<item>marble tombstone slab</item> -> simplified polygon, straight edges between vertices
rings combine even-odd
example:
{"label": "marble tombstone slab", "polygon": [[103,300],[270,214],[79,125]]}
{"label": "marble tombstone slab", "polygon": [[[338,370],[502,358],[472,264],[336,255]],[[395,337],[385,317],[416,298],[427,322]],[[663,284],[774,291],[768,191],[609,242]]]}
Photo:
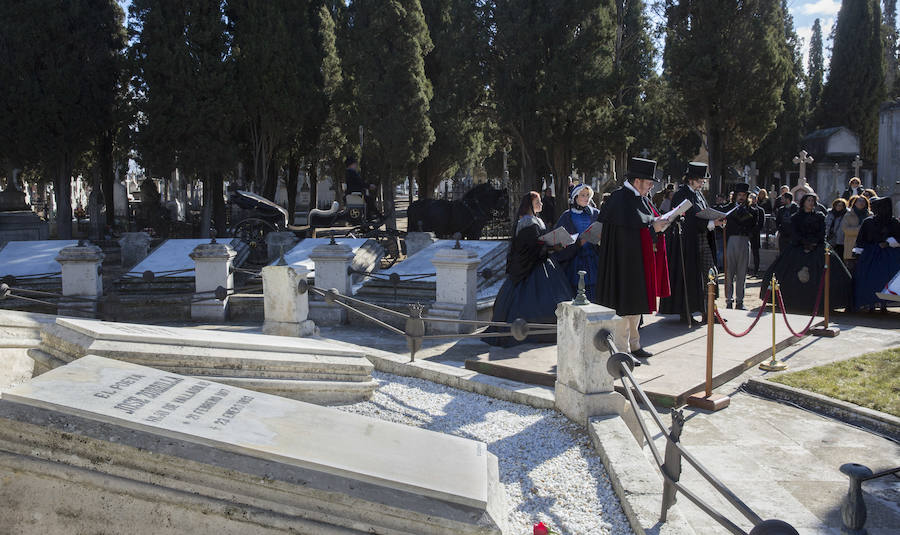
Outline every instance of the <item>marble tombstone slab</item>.
{"label": "marble tombstone slab", "polygon": [[[351,266],[354,270],[368,273],[379,268],[381,258],[384,256],[384,250],[375,240],[369,239],[336,238],[336,243],[347,245],[354,255]],[[309,278],[314,278],[315,272],[315,264],[310,258],[311,250],[320,245],[325,245],[330,242],[330,238],[305,238],[284,254],[286,264],[293,266],[301,266],[307,269]],[[352,278],[355,283],[363,276],[354,274]],[[280,259],[276,258],[270,265],[276,265]]]}
{"label": "marble tombstone slab", "polygon": [[487,451],[484,443],[425,430],[115,360],[90,355],[49,372],[4,394],[0,401],[0,496],[0,533],[71,533],[103,526],[104,533],[155,534],[195,533],[436,534],[502,534],[506,516],[495,457]]}
{"label": "marble tombstone slab", "polygon": [[112,322],[71,318],[57,318],[56,322],[41,329],[41,345],[31,352],[38,373],[92,354],[255,390],[316,403],[347,403],[370,398],[377,384],[371,376],[373,368],[364,352],[320,338],[301,338]]}
{"label": "marble tombstone slab", "polygon": [[77,245],[77,240],[39,240],[37,241],[10,241],[0,249],[0,277],[11,275],[17,278],[26,278],[37,275],[50,274],[56,278],[60,277],[61,267],[56,258],[64,247]]}

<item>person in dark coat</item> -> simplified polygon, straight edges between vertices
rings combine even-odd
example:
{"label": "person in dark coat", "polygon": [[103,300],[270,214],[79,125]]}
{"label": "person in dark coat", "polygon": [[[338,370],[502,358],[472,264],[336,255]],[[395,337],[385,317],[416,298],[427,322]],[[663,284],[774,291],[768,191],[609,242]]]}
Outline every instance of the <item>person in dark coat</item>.
{"label": "person in dark coat", "polygon": [[346,159],[346,163],[345,180],[346,186],[344,202],[346,206],[346,196],[351,193],[358,193],[362,195],[366,204],[366,209],[369,214],[377,214],[377,209],[375,202],[375,196],[376,185],[366,182],[361,176],[357,159],[351,156]]}
{"label": "person in dark coat", "polygon": [[728,262],[724,283],[725,287],[726,307],[730,309],[734,307],[740,310],[745,309],[743,304],[747,270],[749,265],[752,235],[756,232],[758,217],[755,209],[748,204],[749,190],[749,185],[745,183],[737,183],[734,187],[734,203],[725,207],[725,211],[731,211],[727,218],[727,240],[726,251]]}
{"label": "person in dark coat", "polygon": [[552,188],[547,187],[545,190],[541,200],[543,205],[542,211],[540,213],[540,217],[544,222],[547,228],[553,227],[556,212],[555,201]]}
{"label": "person in dark coat", "polygon": [[[814,312],[816,301],[820,302],[817,313],[821,314],[824,309],[821,287],[825,261],[825,216],[816,210],[818,199],[816,193],[808,193],[803,196],[800,209],[791,217],[791,242],[779,255],[766,273],[762,281],[760,297],[764,296],[770,284],[773,274],[778,280],[786,310],[800,314],[810,315]],[[850,275],[843,263],[832,255],[829,272],[830,296],[831,309],[850,307],[851,282]]]}
{"label": "person in dark coat", "polygon": [[[588,243],[580,239],[555,254],[557,259],[561,265],[572,288],[577,290],[579,279],[578,271],[585,271],[585,292],[588,300],[595,303],[596,297],[595,293],[599,260],[599,249],[596,243]],[[556,227],[563,227],[571,234],[580,234],[598,220],[600,211],[589,205],[594,193],[591,187],[580,183],[573,190],[570,196],[570,208],[562,214],[557,222]]]}
{"label": "person in dark coat", "polygon": [[861,225],[856,241],[854,252],[859,254],[855,274],[855,283],[854,304],[856,308],[869,307],[872,311],[879,303],[884,311],[886,304],[876,296],[900,269],[900,222],[893,214],[891,197],[882,197],[871,201],[873,216],[866,218]]}
{"label": "person in dark coat", "polygon": [[709,176],[707,165],[700,162],[691,162],[685,172],[684,182],[676,192],[671,205],[677,206],[686,199],[693,204],[684,215],[679,224],[673,225],[667,233],[667,243],[670,247],[668,256],[671,291],[671,297],[660,300],[660,314],[678,314],[685,323],[696,311],[705,316],[706,312],[708,274],[710,269],[715,269],[715,239],[713,230],[717,223],[720,227],[724,222],[715,222],[697,217],[697,213],[709,206],[702,192],[702,187]]}
{"label": "person in dark coat", "polygon": [[656,161],[632,157],[627,170],[625,184],[613,192],[603,206],[599,219],[603,225],[599,247],[600,258],[595,302],[612,309],[627,321],[629,327],[617,333],[616,345],[620,351],[629,351],[636,357],[645,358],[652,354],[641,347],[638,326],[642,315],[657,310],[657,298],[669,296],[669,285],[664,232],[670,221],[661,217],[647,196],[655,181]]}
{"label": "person in dark coat", "polygon": [[[750,238],[750,242],[753,266],[751,273],[752,276],[759,277],[761,234],[765,228],[766,211],[758,204],[758,195],[750,194],[750,209],[755,213],[755,225],[754,230]],[[760,193],[766,191],[761,188]]]}
{"label": "person in dark coat", "polygon": [[[512,322],[520,318],[530,323],[556,324],[555,310],[558,303],[574,298],[574,293],[563,272],[551,257],[547,246],[541,242],[540,237],[547,230],[539,215],[543,207],[539,193],[531,191],[523,196],[519,205],[517,221],[511,231],[511,241],[507,259],[507,277],[496,296],[491,321]],[[482,339],[488,344],[500,346],[509,346],[520,343],[510,336]],[[553,334],[528,336],[522,343],[555,343],[557,336]],[[494,332],[495,328],[487,331]]]}
{"label": "person in dark coat", "polygon": [[786,192],[781,195],[782,201],[782,206],[776,211],[776,225],[778,237],[778,244],[779,252],[785,252],[792,241],[791,234],[792,231],[791,218],[798,210],[797,204],[793,202],[793,194]]}

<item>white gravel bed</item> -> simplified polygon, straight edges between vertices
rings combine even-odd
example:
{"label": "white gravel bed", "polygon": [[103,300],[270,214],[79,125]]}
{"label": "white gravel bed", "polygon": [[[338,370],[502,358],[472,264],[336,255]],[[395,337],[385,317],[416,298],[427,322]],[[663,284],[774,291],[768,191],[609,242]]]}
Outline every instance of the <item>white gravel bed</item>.
{"label": "white gravel bed", "polygon": [[510,512],[508,520],[512,534],[531,534],[533,524],[542,521],[559,534],[633,534],[609,481],[607,474],[585,431],[555,411],[538,409],[467,392],[419,379],[373,372],[379,386],[370,401],[336,407],[342,410],[485,442],[489,451],[498,457],[501,483],[505,489]]}

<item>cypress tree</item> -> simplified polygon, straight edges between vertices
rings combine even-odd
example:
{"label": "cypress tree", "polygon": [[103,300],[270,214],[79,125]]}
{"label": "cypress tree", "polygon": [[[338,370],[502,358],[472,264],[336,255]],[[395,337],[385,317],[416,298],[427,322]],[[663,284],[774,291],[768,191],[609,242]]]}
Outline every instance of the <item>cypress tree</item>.
{"label": "cypress tree", "polygon": [[425,58],[425,72],[434,89],[428,115],[435,133],[434,143],[430,146],[428,156],[418,165],[418,179],[420,196],[429,198],[439,181],[451,175],[462,165],[473,164],[484,151],[487,144],[486,138],[490,117],[486,110],[487,100],[486,69],[489,49],[487,29],[483,22],[478,5],[471,0],[422,0],[422,7],[434,47]]}
{"label": "cypress tree", "polygon": [[782,110],[781,96],[790,70],[790,59],[784,39],[784,17],[780,0],[732,1],[696,1],[667,2],[667,36],[664,57],[666,74],[686,107],[686,116],[703,130],[715,190],[724,174],[725,163],[731,158],[741,158],[752,154],[762,140],[775,126],[775,119]]}
{"label": "cypress tree", "polygon": [[[794,28],[793,19],[786,5],[786,0],[782,0],[782,10],[784,14],[784,39],[790,54],[791,66],[790,73],[782,89],[781,98],[783,109],[775,121],[776,126],[764,139],[754,155],[760,175],[765,182],[758,185],[765,188],[770,177],[774,171],[790,169],[791,159],[799,148],[808,111],[807,96],[801,87],[805,79],[800,40]],[[781,183],[786,183],[783,178]]]}
{"label": "cypress tree", "polygon": [[817,127],[846,126],[859,135],[863,159],[874,160],[877,154],[878,109],[884,97],[884,71],[883,42],[881,32],[881,12],[878,0],[859,0],[851,2],[843,2],[835,24],[833,48],[828,78],[824,86],[817,112]]}
{"label": "cypress tree", "polygon": [[809,104],[811,110],[817,106],[821,95],[824,77],[824,70],[823,47],[822,32],[820,20],[817,17],[813,23],[808,55]]}
{"label": "cypress tree", "polygon": [[425,56],[433,47],[419,0],[356,0],[351,5],[352,70],[356,87],[356,103],[358,122],[364,129],[363,173],[380,181],[385,213],[393,212],[394,183],[397,177],[415,167],[427,156],[429,148],[435,137],[429,116],[429,104],[432,97],[432,86],[425,74]]}
{"label": "cypress tree", "polygon": [[77,161],[103,131],[111,128],[120,72],[119,54],[125,45],[122,10],[115,1],[55,0],[22,0],[0,3],[0,93],[0,155],[13,161],[39,166],[55,179],[58,238],[65,239],[72,237],[71,176]]}
{"label": "cypress tree", "polygon": [[883,13],[884,25],[884,53],[886,70],[885,75],[885,88],[887,97],[892,98],[900,94],[896,82],[900,65],[898,65],[898,34],[896,24],[896,0],[884,0],[884,9]]}

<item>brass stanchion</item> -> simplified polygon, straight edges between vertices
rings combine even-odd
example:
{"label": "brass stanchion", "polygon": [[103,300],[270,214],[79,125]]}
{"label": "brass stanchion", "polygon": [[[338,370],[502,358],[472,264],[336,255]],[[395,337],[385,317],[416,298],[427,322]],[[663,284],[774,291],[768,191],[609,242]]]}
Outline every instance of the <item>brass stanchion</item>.
{"label": "brass stanchion", "polygon": [[837,336],[841,330],[835,326],[830,326],[830,259],[833,252],[830,245],[826,242],[825,260],[823,276],[824,278],[824,311],[823,315],[824,319],[822,323],[816,328],[811,330],[811,334],[816,336],[833,337]]}
{"label": "brass stanchion", "polygon": [[706,367],[706,378],[704,395],[697,393],[688,396],[686,401],[688,405],[706,410],[715,411],[723,409],[730,404],[730,397],[712,392],[713,368],[714,331],[715,313],[715,293],[716,283],[714,270],[710,269],[708,274],[707,293],[707,344]]}
{"label": "brass stanchion", "polygon": [[787,365],[776,359],[776,307],[777,293],[779,289],[778,281],[773,273],[771,281],[770,289],[772,312],[772,356],[770,361],[759,364],[759,369],[766,371],[782,371],[787,369]]}

